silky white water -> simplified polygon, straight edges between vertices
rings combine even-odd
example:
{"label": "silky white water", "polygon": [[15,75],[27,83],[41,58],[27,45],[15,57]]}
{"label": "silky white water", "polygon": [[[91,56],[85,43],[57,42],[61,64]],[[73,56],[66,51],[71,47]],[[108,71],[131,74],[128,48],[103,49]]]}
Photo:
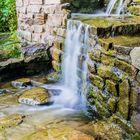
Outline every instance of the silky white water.
{"label": "silky white water", "polygon": [[74,18],[78,16],[79,17],[84,17],[88,18],[86,17],[91,18],[99,17],[114,16],[121,16],[124,11],[125,5],[125,0],[110,0],[107,6],[106,11],[98,10],[93,14],[86,14],[76,13],[72,13],[72,18]]}
{"label": "silky white water", "polygon": [[87,76],[88,73],[87,62],[88,57],[87,52],[88,47],[87,45],[88,33],[88,29],[89,29],[88,25],[85,25],[79,21],[69,20],[67,24],[67,30],[66,34],[65,45],[64,56],[62,64],[62,82],[58,85],[52,85],[52,87],[50,87],[46,85],[45,87],[47,88],[61,90],[60,94],[59,96],[55,96],[51,99],[54,101],[54,104],[61,105],[65,107],[72,108],[84,109],[85,108],[86,100],[85,96],[87,91]]}
{"label": "silky white water", "polygon": [[[120,15],[124,7],[124,5],[125,1],[123,0],[110,0],[110,1],[107,7],[106,14],[107,15],[111,15],[113,11],[114,10],[115,10],[114,14],[116,15]],[[116,6],[117,4],[117,8]]]}

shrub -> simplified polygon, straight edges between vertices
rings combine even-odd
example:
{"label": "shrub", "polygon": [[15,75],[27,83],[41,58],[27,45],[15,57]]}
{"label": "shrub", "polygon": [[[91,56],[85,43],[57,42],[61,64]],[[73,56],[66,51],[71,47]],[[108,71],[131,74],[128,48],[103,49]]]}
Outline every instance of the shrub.
{"label": "shrub", "polygon": [[12,31],[16,30],[17,26],[17,20],[16,11],[16,7],[15,0],[0,0],[0,32],[3,32]]}
{"label": "shrub", "polygon": [[1,33],[0,36],[0,60],[3,60],[11,58],[19,58],[21,55],[21,47],[19,39],[18,40],[17,36],[15,32],[13,33]]}

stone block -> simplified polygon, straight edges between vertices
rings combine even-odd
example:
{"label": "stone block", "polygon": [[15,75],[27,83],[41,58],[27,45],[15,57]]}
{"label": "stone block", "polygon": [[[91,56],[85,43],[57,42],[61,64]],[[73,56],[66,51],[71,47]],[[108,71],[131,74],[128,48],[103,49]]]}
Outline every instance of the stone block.
{"label": "stone block", "polygon": [[21,0],[16,0],[16,6],[18,7],[22,7],[23,5],[23,1]]}
{"label": "stone block", "polygon": [[109,65],[114,66],[115,58],[113,57],[102,54],[101,57],[101,62],[106,65]]}
{"label": "stone block", "polygon": [[102,89],[104,85],[104,80],[100,77],[99,76],[90,74],[89,77],[90,80],[92,84],[99,88],[100,89]]}
{"label": "stone block", "polygon": [[106,86],[105,87],[108,92],[112,93],[112,95],[117,96],[118,96],[117,92],[116,83],[110,80],[106,80]]}
{"label": "stone block", "polygon": [[61,4],[61,1],[63,0],[45,0],[44,4],[45,3],[47,5],[48,5]]}
{"label": "stone block", "polygon": [[27,12],[30,13],[40,13],[41,11],[41,5],[30,5],[29,7],[28,5]]}
{"label": "stone block", "polygon": [[43,0],[30,0],[30,4],[33,5],[42,5],[43,4]]}
{"label": "stone block", "polygon": [[99,50],[94,49],[92,52],[89,52],[89,56],[91,60],[96,61],[101,61],[101,51]]}
{"label": "stone block", "polygon": [[54,28],[53,30],[54,34],[62,37],[65,37],[66,29],[62,28]]}
{"label": "stone block", "polygon": [[42,33],[44,29],[44,26],[42,25],[33,25],[33,29],[35,33]]}
{"label": "stone block", "polygon": [[39,33],[33,33],[32,36],[32,41],[38,42],[39,43],[41,39],[41,34]]}
{"label": "stone block", "polygon": [[21,7],[20,7],[19,11],[20,9],[20,13],[26,14],[27,12],[27,7],[25,6]]}
{"label": "stone block", "polygon": [[130,110],[129,105],[129,98],[130,94],[129,96],[130,92],[130,87],[128,79],[124,80],[119,86],[119,94],[120,98],[118,104],[118,110],[122,116],[126,119],[128,119],[129,115],[128,117],[129,113],[129,108]]}
{"label": "stone block", "polygon": [[38,25],[42,25],[45,24],[47,17],[47,15],[42,13],[43,14],[35,14],[34,19],[34,24]]}
{"label": "stone block", "polygon": [[49,26],[56,27],[61,27],[63,24],[63,19],[64,19],[63,15],[55,14],[56,15],[50,14],[48,15],[48,19],[47,23]]}
{"label": "stone block", "polygon": [[136,73],[137,73],[136,69],[131,65],[123,61],[116,59],[115,62],[115,66],[119,68],[121,70],[127,73],[134,78],[136,77]]}
{"label": "stone block", "polygon": [[25,6],[29,5],[29,0],[24,0],[24,6]]}
{"label": "stone block", "polygon": [[107,78],[112,79],[114,81],[119,81],[125,77],[125,75],[122,75],[124,74],[120,72],[117,68],[109,66],[101,65],[97,68],[97,74],[101,77],[106,79]]}

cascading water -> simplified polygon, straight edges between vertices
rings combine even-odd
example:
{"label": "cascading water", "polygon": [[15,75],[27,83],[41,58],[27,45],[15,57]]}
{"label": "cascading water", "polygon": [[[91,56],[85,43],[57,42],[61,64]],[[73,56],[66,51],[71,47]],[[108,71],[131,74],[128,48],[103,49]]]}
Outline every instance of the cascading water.
{"label": "cascading water", "polygon": [[[124,7],[124,0],[110,0],[110,1],[107,7],[106,14],[107,15],[111,15],[114,9],[115,9],[114,15],[115,14],[116,15],[120,15]],[[117,8],[114,7],[117,5]]]}
{"label": "cascading water", "polygon": [[73,108],[83,109],[85,106],[86,100],[84,97],[85,92],[86,94],[87,86],[87,76],[88,72],[87,61],[88,57],[87,52],[88,45],[87,47],[88,29],[89,29],[88,25],[85,25],[79,21],[69,20],[67,24],[67,32],[66,36],[65,45],[64,59],[62,63],[62,77],[63,75],[62,85],[60,88],[61,92],[60,95],[53,99],[54,100],[54,104],[60,104],[64,106],[64,107]]}

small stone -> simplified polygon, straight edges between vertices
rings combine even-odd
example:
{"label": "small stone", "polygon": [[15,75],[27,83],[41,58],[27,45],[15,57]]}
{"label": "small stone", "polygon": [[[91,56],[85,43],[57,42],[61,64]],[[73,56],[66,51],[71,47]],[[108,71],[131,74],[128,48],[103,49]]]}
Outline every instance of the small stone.
{"label": "small stone", "polygon": [[19,98],[18,100],[20,104],[21,103],[29,105],[38,105],[50,103],[50,95],[48,91],[49,90],[47,90],[43,88],[33,88],[29,90],[27,90],[24,92],[23,93]]}

